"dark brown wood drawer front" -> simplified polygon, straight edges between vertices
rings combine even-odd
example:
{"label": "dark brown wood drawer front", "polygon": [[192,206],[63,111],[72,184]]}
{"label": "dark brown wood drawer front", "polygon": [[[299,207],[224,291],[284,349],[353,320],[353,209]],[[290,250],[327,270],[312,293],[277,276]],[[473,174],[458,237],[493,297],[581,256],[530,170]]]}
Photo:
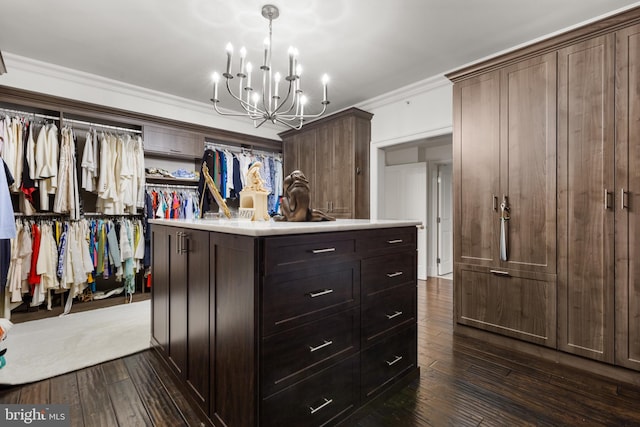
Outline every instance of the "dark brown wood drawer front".
{"label": "dark brown wood drawer front", "polygon": [[416,287],[413,285],[407,285],[382,293],[376,294],[375,297],[364,299],[362,305],[362,332],[363,346],[368,346],[372,341],[393,333],[403,326],[416,322]]}
{"label": "dark brown wood drawer front", "polygon": [[268,396],[335,362],[338,358],[343,358],[359,350],[360,311],[356,308],[327,317],[314,322],[264,339],[262,349],[262,396]]}
{"label": "dark brown wood drawer front", "polygon": [[416,283],[416,252],[412,251],[369,258],[362,261],[362,276],[363,296],[367,297],[390,288],[409,283]]}
{"label": "dark brown wood drawer front", "polygon": [[351,233],[344,232],[340,233],[326,233],[294,236],[288,237],[273,237],[265,239],[265,273],[270,274],[301,269],[314,265],[341,261],[348,257],[355,257],[356,247],[355,236]]}
{"label": "dark brown wood drawer front", "polygon": [[276,394],[262,401],[261,420],[261,426],[272,426],[276,427],[291,426],[322,426],[334,424],[341,415],[353,409],[358,403],[358,356],[356,355],[343,361],[338,364]]}
{"label": "dark brown wood drawer front", "polygon": [[381,255],[387,253],[395,253],[401,250],[416,250],[416,241],[417,230],[415,226],[407,227],[383,229],[379,229],[368,231],[363,231],[358,235],[357,248],[358,252],[367,254],[368,256],[375,255]]}
{"label": "dark brown wood drawer front", "polygon": [[417,340],[416,325],[409,328],[385,340],[379,342],[362,352],[361,380],[362,400],[367,399],[375,395],[385,387],[391,381],[407,371],[417,366]]}
{"label": "dark brown wood drawer front", "polygon": [[315,267],[285,274],[266,276],[263,287],[263,337],[283,331],[346,309],[357,306],[360,301],[360,273],[359,262],[355,261],[344,263]]}

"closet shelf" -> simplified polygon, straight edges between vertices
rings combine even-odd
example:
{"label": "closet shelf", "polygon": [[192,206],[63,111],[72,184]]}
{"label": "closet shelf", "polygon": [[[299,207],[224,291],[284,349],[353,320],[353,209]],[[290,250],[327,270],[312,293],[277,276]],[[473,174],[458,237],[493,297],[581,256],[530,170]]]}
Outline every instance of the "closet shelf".
{"label": "closet shelf", "polygon": [[198,179],[187,179],[167,177],[151,175],[147,174],[145,178],[147,184],[168,184],[191,185],[197,185],[199,181]]}

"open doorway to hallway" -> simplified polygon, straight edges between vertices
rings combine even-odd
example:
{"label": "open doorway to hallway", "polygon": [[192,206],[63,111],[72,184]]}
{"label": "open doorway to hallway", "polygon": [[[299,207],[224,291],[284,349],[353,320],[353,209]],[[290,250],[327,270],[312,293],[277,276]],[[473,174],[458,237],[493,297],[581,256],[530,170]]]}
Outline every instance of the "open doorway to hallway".
{"label": "open doorway to hallway", "polygon": [[[428,277],[448,276],[445,271],[448,267],[442,263],[452,265],[453,254],[452,249],[452,196],[451,192],[452,134],[447,134],[385,147],[380,152],[383,158],[378,169],[379,188],[377,209],[379,218],[421,220],[425,229],[418,229],[418,278],[424,280]],[[441,221],[439,228],[438,217]]]}

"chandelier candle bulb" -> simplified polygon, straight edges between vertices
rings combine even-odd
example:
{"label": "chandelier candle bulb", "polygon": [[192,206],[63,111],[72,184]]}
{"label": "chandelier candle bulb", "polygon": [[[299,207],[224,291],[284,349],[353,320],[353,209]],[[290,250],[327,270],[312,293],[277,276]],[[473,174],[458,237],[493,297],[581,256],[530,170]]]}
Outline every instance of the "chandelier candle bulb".
{"label": "chandelier candle bulb", "polygon": [[264,42],[264,61],[263,66],[265,70],[269,68],[269,52],[270,42],[268,38],[265,38],[263,44]]}
{"label": "chandelier candle bulb", "polygon": [[248,62],[246,66],[247,76],[247,85],[245,88],[245,90],[252,90],[251,85],[251,75],[253,67],[254,66],[250,63],[252,62]]}
{"label": "chandelier candle bulb", "polygon": [[302,66],[299,64],[297,64],[296,69],[296,92],[302,92],[301,87],[301,82]]}
{"label": "chandelier candle bulb", "polygon": [[238,77],[244,77],[245,73],[245,64],[246,54],[247,52],[245,47],[243,46],[240,50],[240,72],[238,73]]}
{"label": "chandelier candle bulb", "polygon": [[231,69],[231,63],[233,51],[233,47],[231,43],[226,44],[227,60],[227,64],[226,73],[225,77],[228,78],[233,77],[230,75]]}
{"label": "chandelier candle bulb", "polygon": [[294,48],[290,46],[288,50],[289,58],[289,69],[288,76],[293,76],[294,68],[294,56],[295,52]]}
{"label": "chandelier candle bulb", "polygon": [[322,78],[323,90],[323,101],[321,102],[326,103],[327,101],[327,92],[328,94],[327,88],[329,77],[327,74],[324,74]]}
{"label": "chandelier candle bulb", "polygon": [[214,72],[212,76],[212,78],[214,85],[213,101],[216,102],[218,101],[218,92],[219,74],[216,72]]}
{"label": "chandelier candle bulb", "polygon": [[274,94],[274,98],[279,98],[278,95],[278,91],[279,85],[281,78],[281,76],[279,72],[276,72],[274,78],[275,85]]}

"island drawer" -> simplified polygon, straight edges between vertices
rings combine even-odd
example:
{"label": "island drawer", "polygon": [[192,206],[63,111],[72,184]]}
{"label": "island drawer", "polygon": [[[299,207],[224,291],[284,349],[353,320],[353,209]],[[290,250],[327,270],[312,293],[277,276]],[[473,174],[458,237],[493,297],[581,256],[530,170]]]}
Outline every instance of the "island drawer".
{"label": "island drawer", "polygon": [[416,288],[415,284],[410,284],[378,294],[374,297],[364,299],[362,303],[362,332],[363,346],[368,346],[372,341],[393,333],[404,326],[416,322]]}
{"label": "island drawer", "polygon": [[370,256],[381,255],[387,253],[394,253],[404,250],[416,250],[417,229],[414,225],[410,227],[405,227],[360,231],[359,233],[356,247],[358,252]]}
{"label": "island drawer", "polygon": [[363,296],[370,296],[387,289],[409,283],[416,283],[416,251],[410,251],[369,258],[362,261],[362,268],[361,266]]}
{"label": "island drawer", "polygon": [[298,271],[265,277],[262,290],[263,326],[263,336],[268,336],[324,317],[359,305],[360,301],[360,264],[357,260],[344,263],[307,268]]}
{"label": "island drawer", "polygon": [[361,382],[362,397],[363,401],[370,398],[383,389],[385,385],[395,378],[409,370],[417,366],[417,355],[416,350],[417,340],[416,327],[415,325],[378,343],[363,351],[362,357],[361,374],[362,384]]}
{"label": "island drawer", "polygon": [[264,244],[265,256],[265,273],[270,274],[287,271],[291,271],[304,268],[308,266],[342,261],[347,257],[355,257],[356,249],[356,242],[354,233],[325,233],[279,237],[270,237],[266,239]]}
{"label": "island drawer", "polygon": [[282,333],[276,334],[263,340],[262,349],[262,396],[268,396],[339,360],[359,350],[360,310],[356,308],[336,314]]}
{"label": "island drawer", "polygon": [[333,366],[262,401],[261,414],[261,426],[321,426],[329,424],[343,414],[353,409],[358,403],[358,388],[359,384],[358,355],[354,355]]}

